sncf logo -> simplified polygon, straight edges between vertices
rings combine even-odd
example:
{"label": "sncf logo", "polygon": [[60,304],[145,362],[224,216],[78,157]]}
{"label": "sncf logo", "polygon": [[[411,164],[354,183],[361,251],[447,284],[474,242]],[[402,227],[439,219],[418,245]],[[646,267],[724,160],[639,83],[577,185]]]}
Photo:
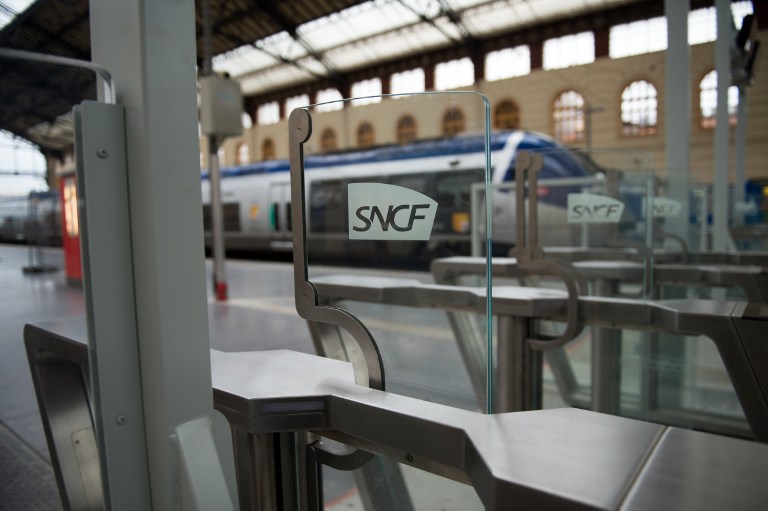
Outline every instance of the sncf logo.
{"label": "sncf logo", "polygon": [[348,205],[349,239],[364,240],[426,240],[430,238],[437,208],[436,201],[416,191],[399,186],[376,183],[350,183],[348,187]]}
{"label": "sncf logo", "polygon": [[[653,217],[658,218],[677,218],[681,213],[683,204],[676,200],[664,197],[652,197],[651,200],[652,207],[651,209]],[[642,206],[643,213],[647,215],[647,206],[648,200],[643,197]]]}
{"label": "sncf logo", "polygon": [[618,223],[621,219],[625,204],[612,198],[594,194],[584,193],[573,193],[568,195],[568,199],[567,203],[568,211],[567,219],[569,223]]}

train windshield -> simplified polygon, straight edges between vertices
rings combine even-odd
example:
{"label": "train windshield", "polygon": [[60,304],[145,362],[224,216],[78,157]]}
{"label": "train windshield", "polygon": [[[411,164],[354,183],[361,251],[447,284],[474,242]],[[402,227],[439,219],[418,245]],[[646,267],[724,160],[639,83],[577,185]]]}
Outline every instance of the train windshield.
{"label": "train windshield", "polygon": [[[529,133],[522,139],[517,147],[518,152],[525,150],[545,156],[545,165],[538,176],[543,179],[583,177],[597,173],[600,169],[595,165],[590,165],[579,155],[573,150],[567,150],[553,140],[543,135]],[[504,177],[505,182],[514,181],[515,161],[514,157],[510,162]]]}

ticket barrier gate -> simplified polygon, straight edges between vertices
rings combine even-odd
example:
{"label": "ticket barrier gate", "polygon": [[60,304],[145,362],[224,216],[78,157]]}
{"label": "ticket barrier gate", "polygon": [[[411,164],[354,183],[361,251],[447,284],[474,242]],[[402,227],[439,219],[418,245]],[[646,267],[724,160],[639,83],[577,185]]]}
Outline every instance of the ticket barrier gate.
{"label": "ticket barrier gate", "polygon": [[[619,363],[621,336],[618,330],[592,326],[591,394],[576,383],[566,356],[559,350],[546,351],[545,357],[549,363],[561,394],[569,404],[607,413],[618,413],[620,397],[618,388],[621,376]],[[766,303],[768,296],[768,282],[765,268],[761,266],[728,264],[706,265],[655,263],[650,270],[653,274],[654,289],[648,291],[651,296],[663,295],[660,289],[682,285],[738,289],[752,303]],[[648,271],[645,264],[627,260],[591,260],[586,256],[589,252],[577,249],[567,251],[563,248],[557,251],[558,256],[571,254],[570,259],[578,259],[572,265],[581,277],[589,282],[592,294],[608,297],[621,297],[621,284],[642,284]],[[458,285],[464,276],[484,275],[487,263],[483,258],[463,257],[435,259],[430,267],[435,282],[448,285]],[[525,279],[527,275],[517,264],[515,258],[494,258],[492,262],[492,274],[498,277]],[[656,409],[651,411],[655,419],[665,423],[695,424],[699,420],[694,416],[678,411]],[[739,434],[739,424],[727,424],[733,420],[710,417],[710,422],[719,422],[718,431]],[[611,255],[597,251],[592,251],[594,257]],[[452,322],[458,322],[461,318],[451,318]],[[652,365],[646,361],[644,365]]]}
{"label": "ticket barrier gate", "polygon": [[[725,252],[711,251],[705,252],[684,250],[679,252],[662,249],[655,249],[651,253],[654,263],[714,265],[755,266],[768,266],[768,252]],[[592,247],[578,248],[580,247],[542,247],[546,257],[553,257],[571,262],[599,260],[636,260],[638,255],[637,249],[626,247],[606,247],[602,248]]]}
{"label": "ticket barrier gate", "polygon": [[[746,417],[750,432],[746,433],[738,425],[720,421],[700,420],[693,425],[697,428],[734,434],[749,434],[761,442],[768,442],[768,377],[768,352],[759,332],[768,322],[768,308],[759,304],[727,301],[691,300],[671,300],[649,301],[590,296],[581,296],[577,303],[579,320],[587,325],[705,336],[714,341]],[[542,369],[541,349],[532,349],[527,340],[539,319],[564,320],[568,303],[567,293],[558,290],[503,286],[494,288],[493,313],[498,319],[498,340],[496,387],[496,411],[533,410],[541,407]],[[477,311],[484,298],[484,289],[421,283],[412,279],[404,279],[339,275],[313,279],[319,294],[327,301],[349,300],[428,308],[439,308],[455,312]],[[476,335],[465,332],[457,332],[457,342],[461,345],[481,342]],[[314,328],[315,343],[323,343],[322,332]],[[465,358],[470,373],[474,372],[469,355],[469,360]]]}
{"label": "ticket barrier gate", "polygon": [[[763,475],[768,472],[768,446],[740,440],[573,409],[482,415],[355,385],[351,363],[286,351],[227,353],[211,350],[215,407],[229,419],[235,440],[241,509],[322,509],[318,491],[323,458],[312,458],[313,443],[318,434],[460,482],[471,484],[487,509],[507,509],[511,506],[536,509],[745,509],[760,509],[768,497]],[[99,462],[90,409],[86,331],[83,317],[25,326],[24,337],[51,457],[65,509],[102,509]]]}
{"label": "ticket barrier gate", "polygon": [[[671,285],[692,285],[706,287],[716,287],[735,288],[741,291],[749,302],[768,303],[768,266],[710,263],[706,264],[654,263],[651,269],[655,286],[660,287]],[[644,277],[645,266],[640,262],[592,259],[583,258],[572,262],[573,266],[583,278],[595,285],[595,294],[606,296],[619,296],[618,285],[622,283],[641,283]],[[436,283],[445,284],[457,284],[460,277],[466,275],[484,275],[486,263],[485,258],[463,257],[451,257],[434,260],[431,265],[431,271]],[[518,278],[526,274],[518,269],[515,258],[503,258],[497,257],[492,260],[493,276]]]}

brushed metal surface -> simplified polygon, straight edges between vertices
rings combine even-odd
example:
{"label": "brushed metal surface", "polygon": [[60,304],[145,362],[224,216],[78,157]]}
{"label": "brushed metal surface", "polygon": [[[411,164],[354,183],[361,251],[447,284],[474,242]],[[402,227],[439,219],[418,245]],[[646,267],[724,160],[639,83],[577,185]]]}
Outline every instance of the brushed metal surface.
{"label": "brushed metal surface", "polygon": [[[253,388],[255,381],[282,379],[271,371],[280,367],[280,376],[292,376],[283,370],[292,364],[297,372],[303,364],[312,363],[311,372],[305,366],[301,379],[309,383],[306,388],[293,384],[283,387],[273,381],[271,387],[279,392],[280,400],[318,399],[323,392],[328,392],[323,435],[418,468],[472,484],[488,509],[508,509],[511,505],[534,509],[648,509],[649,504],[658,509],[700,509],[701,500],[689,484],[691,478],[703,484],[722,478],[713,509],[734,509],[725,503],[759,500],[764,493],[761,476],[742,477],[744,470],[765,474],[768,446],[575,409],[563,409],[490,415],[478,414],[359,386],[348,368],[345,376],[337,373],[338,362],[284,351],[276,353],[227,354],[227,360],[214,355],[213,374],[228,373],[227,379],[237,380],[232,370],[239,365],[261,376],[242,386],[230,381],[229,390]],[[238,408],[264,413],[252,401]],[[251,395],[228,396],[232,399],[255,400]],[[275,364],[274,357],[286,359],[283,365]],[[730,485],[727,481],[740,477],[738,484]],[[694,462],[698,457],[708,461],[704,464]]]}
{"label": "brushed metal surface", "polygon": [[[263,435],[278,431],[315,430],[329,437],[447,477],[471,483],[488,509],[621,509],[627,510],[654,509],[763,509],[768,499],[768,445],[684,430],[570,408],[553,410],[483,415],[356,385],[350,363],[288,351],[231,353],[211,352],[215,404],[231,417],[247,418],[234,425],[242,447],[250,434]],[[53,352],[60,348],[68,357],[81,358],[87,353],[82,319],[47,323],[62,328],[55,334],[41,325],[27,327],[27,348],[36,354],[41,346]],[[73,425],[66,439],[80,438],[89,424]],[[309,412],[320,419],[298,426]],[[253,464],[252,456],[243,450],[243,464]],[[72,456],[86,456],[93,449],[84,449]]]}
{"label": "brushed metal surface", "polygon": [[628,511],[656,509],[693,510],[715,509],[732,510],[764,510],[768,501],[768,446],[751,442],[669,427],[645,466],[621,509]]}

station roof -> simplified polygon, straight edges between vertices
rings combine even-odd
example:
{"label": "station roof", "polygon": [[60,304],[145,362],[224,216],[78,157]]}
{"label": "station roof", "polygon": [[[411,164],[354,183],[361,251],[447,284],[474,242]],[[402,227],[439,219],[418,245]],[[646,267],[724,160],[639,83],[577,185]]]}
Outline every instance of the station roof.
{"label": "station roof", "polygon": [[[212,54],[214,71],[228,73],[240,82],[245,95],[256,95],[320,78],[333,78],[358,68],[436,49],[464,44],[496,34],[640,0],[367,0],[209,0],[213,24]],[[95,97],[93,74],[76,69],[0,58],[0,128],[32,141],[45,149],[60,150],[72,144],[71,133],[66,117],[74,105]],[[18,49],[90,61],[89,0],[37,0],[0,30],[0,47]],[[202,0],[196,0],[198,65],[203,60]]]}

